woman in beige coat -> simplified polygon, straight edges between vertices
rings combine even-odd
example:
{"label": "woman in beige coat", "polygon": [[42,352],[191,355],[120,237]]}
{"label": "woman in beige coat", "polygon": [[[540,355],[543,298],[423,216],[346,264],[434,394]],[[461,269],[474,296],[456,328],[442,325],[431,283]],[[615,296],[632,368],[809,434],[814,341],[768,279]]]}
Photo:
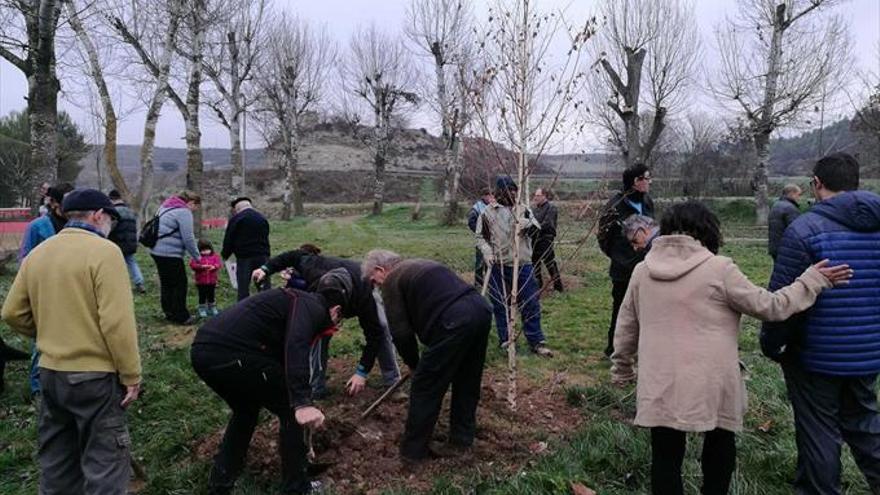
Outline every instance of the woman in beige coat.
{"label": "woman in beige coat", "polygon": [[[716,255],[722,242],[718,218],[698,201],[675,204],[661,220],[661,237],[654,240],[650,253],[635,269],[619,314],[615,331],[612,379],[617,384],[637,379],[637,406],[636,425],[651,428],[652,446],[652,489],[654,494],[673,495],[682,494],[681,468],[685,450],[685,432],[705,432],[702,460],[703,494],[726,494],[735,465],[735,432],[740,431],[746,405],[745,390],[738,359],[738,336],[742,313],[770,321],[783,320],[810,307],[821,291],[846,281],[853,274],[847,265],[827,267],[827,260],[810,267],[792,284],[772,293],[752,284],[730,258]],[[638,371],[633,370],[638,355]]]}

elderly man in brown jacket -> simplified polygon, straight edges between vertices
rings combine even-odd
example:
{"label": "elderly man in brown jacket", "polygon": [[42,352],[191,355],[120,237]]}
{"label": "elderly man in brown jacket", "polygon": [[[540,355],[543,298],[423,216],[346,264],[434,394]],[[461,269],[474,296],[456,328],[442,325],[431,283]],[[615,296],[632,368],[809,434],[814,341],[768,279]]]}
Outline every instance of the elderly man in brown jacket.
{"label": "elderly man in brown jacket", "polygon": [[[673,206],[661,221],[661,237],[656,239],[644,262],[636,266],[619,314],[615,331],[612,377],[613,382],[623,383],[637,378],[637,406],[636,425],[651,428],[652,446],[652,489],[654,494],[673,495],[682,493],[681,469],[685,448],[685,432],[705,432],[702,463],[704,494],[726,494],[735,465],[735,432],[741,430],[747,398],[738,358],[738,337],[742,313],[765,320],[783,320],[810,307],[823,290],[850,279],[852,272],[846,264],[827,268],[827,260],[810,267],[792,284],[772,293],[751,283],[730,258],[717,255],[721,240],[718,218],[701,204],[692,201]],[[633,370],[636,354],[638,358],[638,371]],[[670,235],[687,231],[690,235]]]}

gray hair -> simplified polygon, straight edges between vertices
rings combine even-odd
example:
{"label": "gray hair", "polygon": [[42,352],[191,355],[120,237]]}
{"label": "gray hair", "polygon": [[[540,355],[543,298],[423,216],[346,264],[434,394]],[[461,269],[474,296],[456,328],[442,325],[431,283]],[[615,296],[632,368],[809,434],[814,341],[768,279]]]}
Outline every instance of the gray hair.
{"label": "gray hair", "polygon": [[802,189],[798,185],[791,183],[784,185],[782,192],[783,196],[787,197],[793,194],[802,194]]}
{"label": "gray hair", "polygon": [[649,231],[658,226],[656,220],[647,216],[639,214],[633,214],[624,220],[623,225],[623,233],[627,239],[640,229],[645,229]]}
{"label": "gray hair", "polygon": [[401,261],[402,261],[402,257],[398,254],[392,251],[381,249],[375,249],[368,252],[363,261],[361,267],[363,277],[368,278],[377,267],[380,267],[389,270]]}

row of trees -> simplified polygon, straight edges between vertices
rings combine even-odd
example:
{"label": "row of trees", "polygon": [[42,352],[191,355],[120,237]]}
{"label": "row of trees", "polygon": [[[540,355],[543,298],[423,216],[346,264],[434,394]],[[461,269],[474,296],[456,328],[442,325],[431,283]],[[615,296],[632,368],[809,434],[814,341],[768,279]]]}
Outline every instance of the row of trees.
{"label": "row of trees", "polygon": [[[70,74],[64,84],[95,96],[94,112],[103,132],[103,158],[113,185],[137,207],[145,206],[152,193],[153,153],[158,119],[169,100],[186,124],[187,188],[202,190],[201,117],[208,114],[229,130],[232,172],[228,192],[244,192],[243,117],[249,111],[285,173],[284,217],[303,214],[299,175],[299,155],[305,116],[330,109],[353,124],[373,150],[375,214],[383,210],[385,169],[392,153],[395,132],[416,105],[435,116],[444,149],[446,221],[456,220],[462,165],[462,138],[467,135],[502,145],[519,157],[515,162],[500,159],[508,155],[496,150],[497,167],[527,182],[530,165],[545,150],[599,128],[626,165],[657,160],[675,125],[687,128],[687,112],[705,89],[744,123],[757,157],[751,171],[759,221],[766,219],[769,139],[776,130],[801,122],[805,112],[823,104],[850,80],[851,50],[845,24],[831,10],[844,0],[738,0],[739,14],[715,28],[720,67],[712,74],[700,74],[704,59],[692,4],[685,0],[604,0],[597,17],[579,20],[567,17],[565,12],[538,12],[529,0],[496,3],[479,22],[469,0],[411,0],[400,36],[369,25],[356,30],[342,50],[324,29],[294,16],[276,13],[266,0],[28,0],[0,0],[0,54],[27,76],[31,177],[35,183],[56,179],[59,73]],[[119,106],[133,95],[146,108],[139,185],[127,184],[116,162],[117,120],[132,109]]]}

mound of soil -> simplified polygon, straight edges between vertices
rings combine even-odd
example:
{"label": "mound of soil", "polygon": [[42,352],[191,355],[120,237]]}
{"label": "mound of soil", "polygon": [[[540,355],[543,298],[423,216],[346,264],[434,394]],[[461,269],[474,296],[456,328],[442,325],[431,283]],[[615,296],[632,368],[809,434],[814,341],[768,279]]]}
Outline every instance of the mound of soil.
{"label": "mound of soil", "polygon": [[[338,494],[373,494],[393,486],[405,485],[415,491],[428,490],[438,476],[460,481],[478,470],[482,474],[506,475],[515,473],[535,457],[549,452],[548,441],[562,438],[580,423],[580,412],[566,403],[564,391],[566,375],[558,374],[541,385],[520,377],[517,411],[510,411],[506,399],[506,376],[503,371],[486,370],[483,379],[482,396],[478,413],[477,439],[472,450],[458,456],[430,461],[413,468],[403,467],[398,456],[398,447],[407,414],[408,402],[403,400],[385,402],[366,420],[360,420],[360,415],[383,391],[376,389],[369,389],[356,398],[347,398],[342,391],[351,363],[331,359],[330,385],[336,392],[332,398],[318,404],[327,417],[324,429],[315,433],[313,440],[318,462],[334,463],[320,478]],[[280,459],[278,455],[278,424],[275,418],[259,426],[252,440],[248,455],[247,467],[263,476],[278,478],[280,471]],[[223,433],[222,429],[194,444],[194,452],[198,459],[209,461],[217,450]],[[436,442],[445,442],[448,430],[448,394],[434,436]]]}

